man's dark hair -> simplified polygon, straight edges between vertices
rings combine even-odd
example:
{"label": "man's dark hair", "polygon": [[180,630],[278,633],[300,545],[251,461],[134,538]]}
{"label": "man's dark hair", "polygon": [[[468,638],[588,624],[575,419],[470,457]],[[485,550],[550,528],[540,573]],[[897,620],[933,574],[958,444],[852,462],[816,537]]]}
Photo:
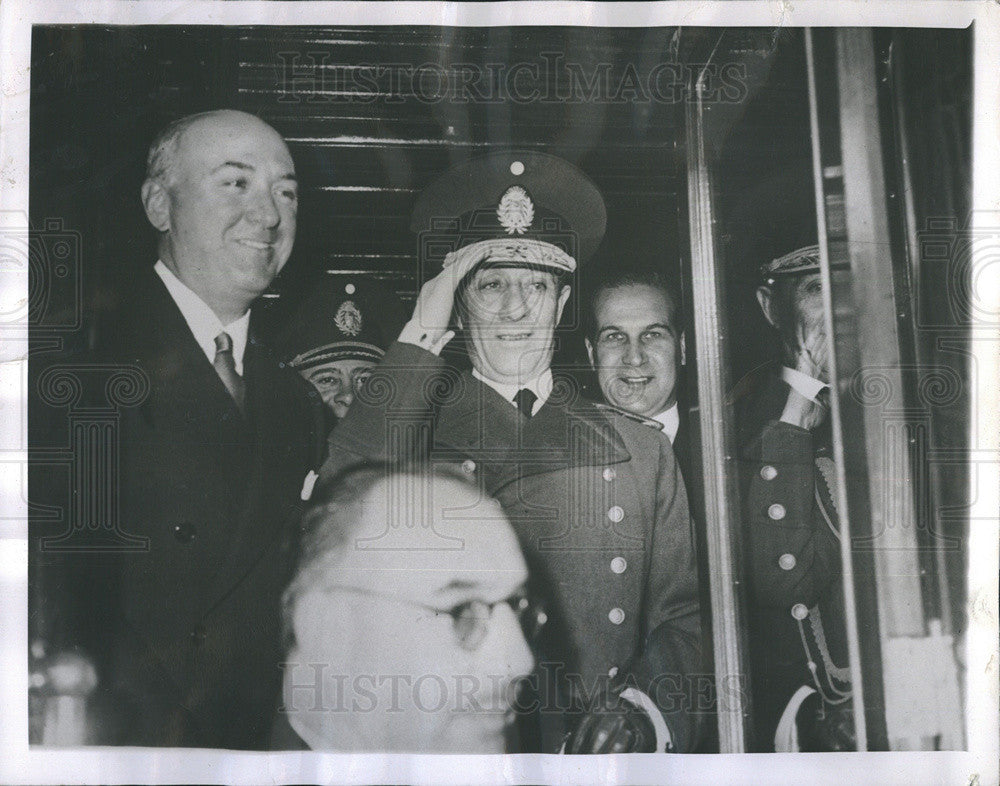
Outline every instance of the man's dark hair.
{"label": "man's dark hair", "polygon": [[604,265],[592,281],[589,289],[585,319],[586,334],[592,342],[596,342],[598,326],[596,320],[596,310],[599,298],[605,292],[622,287],[644,285],[660,291],[664,296],[670,309],[672,322],[677,322],[679,315],[679,299],[675,293],[677,285],[667,274],[651,265],[639,266],[624,266],[609,263]]}
{"label": "man's dark hair", "polygon": [[303,515],[300,527],[301,534],[295,570],[281,600],[282,642],[286,653],[294,643],[293,613],[297,598],[319,579],[322,567],[328,555],[347,549],[353,534],[361,521],[363,506],[369,499],[372,492],[379,484],[393,477],[404,475],[423,477],[429,482],[446,480],[477,490],[469,476],[456,466],[448,464],[439,464],[425,469],[389,462],[365,462],[346,467],[334,475],[317,483],[310,498],[309,505]]}

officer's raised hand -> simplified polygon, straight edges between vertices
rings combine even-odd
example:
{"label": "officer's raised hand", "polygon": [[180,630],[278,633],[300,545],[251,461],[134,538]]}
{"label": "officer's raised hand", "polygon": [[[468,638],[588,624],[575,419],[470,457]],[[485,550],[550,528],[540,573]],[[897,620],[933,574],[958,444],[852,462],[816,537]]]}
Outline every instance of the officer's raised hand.
{"label": "officer's raised hand", "polygon": [[[806,328],[799,326],[796,332],[798,343],[795,360],[795,370],[809,377],[826,383],[829,379],[828,364],[828,345],[826,333],[822,326],[814,324]],[[810,431],[824,422],[829,413],[827,405],[807,398],[793,388],[790,391],[780,420]]]}
{"label": "officer's raised hand", "polygon": [[826,331],[822,324],[812,323],[804,327],[800,323],[796,329],[798,347],[795,360],[795,368],[805,375],[823,382],[829,382],[829,355]]}
{"label": "officer's raised hand", "polygon": [[424,283],[417,298],[412,318],[400,334],[401,341],[418,345],[437,355],[456,333],[449,329],[456,291],[460,283],[476,266],[488,258],[492,247],[491,241],[479,241],[446,255],[441,273]]}

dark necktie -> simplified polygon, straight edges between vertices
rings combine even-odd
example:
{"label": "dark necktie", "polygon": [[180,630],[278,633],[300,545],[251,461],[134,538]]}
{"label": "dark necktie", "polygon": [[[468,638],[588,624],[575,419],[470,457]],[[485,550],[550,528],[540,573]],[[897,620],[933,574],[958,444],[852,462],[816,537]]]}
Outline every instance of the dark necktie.
{"label": "dark necktie", "polygon": [[816,394],[815,399],[818,404],[825,408],[825,415],[822,423],[813,430],[813,441],[815,450],[819,455],[830,456],[832,452],[832,423],[831,402],[831,395],[829,386],[825,386]]}
{"label": "dark necktie", "polygon": [[232,347],[232,340],[229,334],[224,331],[215,337],[216,352],[213,365],[218,375],[232,397],[241,413],[245,413],[245,382],[236,370]]}
{"label": "dark necktie", "polygon": [[537,399],[536,394],[531,390],[527,388],[523,388],[518,390],[513,399],[519,411],[526,417],[531,418],[534,404]]}

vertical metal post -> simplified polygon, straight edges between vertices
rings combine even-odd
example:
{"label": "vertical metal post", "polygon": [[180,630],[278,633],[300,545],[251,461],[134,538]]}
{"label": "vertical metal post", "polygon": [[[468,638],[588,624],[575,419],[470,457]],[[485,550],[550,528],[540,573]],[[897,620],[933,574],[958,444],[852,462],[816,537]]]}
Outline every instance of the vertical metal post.
{"label": "vertical metal post", "polygon": [[[909,256],[909,279],[911,295],[910,309],[912,330],[917,333],[916,315],[921,312],[919,300],[922,295],[921,262],[913,181],[911,174],[911,166],[904,70],[905,64],[904,43],[900,35],[895,33],[892,48],[892,64],[894,108],[904,211],[907,252]],[[938,604],[942,630],[947,634],[953,631],[951,590],[949,582],[945,548],[947,540],[935,520],[935,513],[940,510],[941,490],[940,468],[937,462],[927,462],[927,471],[929,476],[931,501],[927,513],[931,544],[934,550],[938,597]],[[917,361],[923,371],[932,366],[924,341],[919,339],[914,342]],[[929,436],[933,434],[933,419],[929,424]]]}
{"label": "vertical metal post", "polygon": [[715,674],[719,697],[718,718],[720,752],[727,753],[744,752],[748,746],[750,708],[745,698],[750,696],[746,651],[741,553],[739,542],[739,500],[732,407],[726,403],[726,391],[731,389],[726,359],[729,331],[726,316],[723,266],[716,252],[710,170],[704,137],[702,93],[704,85],[700,76],[696,84],[697,100],[688,104],[686,115],[688,194],[695,332],[697,355],[704,491]]}
{"label": "vertical metal post", "polygon": [[[922,595],[911,455],[912,429],[900,427],[906,418],[904,380],[901,364],[900,320],[906,313],[899,306],[890,240],[873,37],[871,30],[840,29],[835,34],[845,195],[845,209],[852,301],[856,313],[857,359],[855,396],[862,405],[853,412],[863,427],[863,453],[855,456],[860,463],[867,462],[872,552],[882,671],[882,684],[887,742],[892,749],[931,749],[941,742],[952,746],[961,734],[957,697],[957,670],[949,639],[927,632]],[[936,691],[911,690],[912,669],[935,674]],[[875,384],[865,386],[865,377]]]}
{"label": "vertical metal post", "polygon": [[[883,374],[894,392],[903,393],[903,382],[899,365],[899,342],[890,256],[888,221],[882,164],[882,147],[875,92],[876,76],[871,31],[850,29],[837,31],[837,57],[841,106],[841,125],[847,226],[854,299],[857,313],[864,316],[857,324],[861,362]],[[896,448],[883,439],[884,412],[872,406],[863,409],[867,434],[873,532],[879,537],[874,559],[879,582],[879,610],[883,636],[921,636],[925,633],[913,509],[911,469],[904,453],[890,463],[890,454]]]}
{"label": "vertical metal post", "polygon": [[[852,544],[844,458],[839,384],[832,384],[830,388],[833,447],[837,478],[837,505],[840,524],[840,543],[848,655],[853,697],[853,711],[858,751],[867,751],[867,733],[864,706],[864,696],[853,565],[851,550]],[[815,60],[811,29],[806,29],[805,36],[812,158],[824,310],[824,326],[827,336],[834,337],[832,286],[826,215],[826,204],[823,180]],[[835,342],[829,341],[829,371],[831,381],[839,382]]]}

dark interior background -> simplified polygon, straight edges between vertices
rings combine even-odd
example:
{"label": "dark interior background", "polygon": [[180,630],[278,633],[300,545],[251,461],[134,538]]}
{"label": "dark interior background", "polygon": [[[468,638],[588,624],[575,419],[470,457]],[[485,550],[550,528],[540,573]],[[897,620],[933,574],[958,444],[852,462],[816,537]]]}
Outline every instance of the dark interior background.
{"label": "dark interior background", "polygon": [[[541,92],[561,90],[545,58],[557,55],[589,77],[606,68],[613,89],[630,66],[643,75],[660,63],[677,61],[679,46],[714,50],[719,30],[553,28],[282,28],[39,26],[32,33],[30,222],[42,237],[31,249],[32,375],[42,362],[90,343],[99,317],[127,296],[130,271],[156,260],[155,239],[138,202],[148,145],[158,129],[179,116],[225,105],[259,114],[287,138],[302,184],[296,249],[258,314],[263,329],[276,329],[318,278],[363,273],[378,275],[409,301],[419,285],[416,238],[409,231],[409,214],[419,191],[452,164],[498,147],[546,150],[578,164],[596,183],[608,205],[604,255],[662,266],[684,279],[688,261],[683,101],[638,101],[601,92],[589,100],[511,100],[504,86],[492,94],[500,99],[469,101],[435,93],[433,78],[414,91],[409,80],[359,80],[371,66],[472,65],[487,75],[491,64],[527,63],[550,75]],[[745,92],[708,110],[726,115],[728,133],[717,141],[718,230],[728,275],[733,380],[773,355],[773,343],[752,296],[760,263],[816,240],[802,31],[753,30],[729,35],[727,59],[743,66]],[[892,62],[901,81],[882,80],[903,92],[907,105],[918,225],[942,216],[961,228],[969,211],[972,31],[881,31],[877,37],[880,62]],[[938,296],[951,269],[929,259],[915,304],[921,325],[913,339],[935,352],[941,339],[966,341],[969,315],[953,311],[949,299]],[[934,447],[966,448],[967,396],[935,413]],[[964,533],[966,467],[949,468],[940,499],[955,511],[950,531]],[[578,332],[563,336],[562,360],[582,361],[582,339]],[[967,359],[961,350],[935,357],[968,377]],[[951,563],[955,582],[964,580],[963,552],[957,550]],[[957,621],[965,611],[960,591],[952,599]],[[63,268],[46,264],[52,256],[69,261]],[[688,357],[694,358],[694,342],[688,329]],[[490,94],[488,75],[477,86]]]}
{"label": "dark interior background", "polygon": [[[617,101],[606,90],[594,100],[510,100],[504,83],[490,85],[489,65],[523,63],[540,68],[542,94],[567,94],[566,69],[548,66],[545,56],[578,66],[587,78],[606,67],[612,90],[630,63],[641,72],[672,58],[673,29],[621,30],[575,28],[366,28],[36,27],[32,55],[31,219],[37,227],[53,216],[79,235],[85,324],[115,304],[132,269],[156,260],[154,237],[138,203],[147,147],[156,132],[175,117],[224,105],[261,115],[287,138],[302,185],[295,249],[258,318],[278,325],[319,276],[364,272],[383,278],[407,301],[418,290],[417,240],[409,230],[409,216],[418,192],[449,166],[492,149],[507,147],[538,149],[559,155],[580,166],[595,182],[606,200],[608,215],[606,242],[614,253],[677,267],[681,242],[678,201],[687,189],[676,143],[682,131],[683,103]],[[488,99],[473,101],[437,94],[433,69],[419,82],[390,75],[392,66],[472,64],[484,73],[475,88]],[[66,337],[70,344],[86,343],[89,335],[84,331]],[[372,82],[373,66],[382,66],[386,73]],[[577,342],[570,340],[562,348],[572,356]]]}

